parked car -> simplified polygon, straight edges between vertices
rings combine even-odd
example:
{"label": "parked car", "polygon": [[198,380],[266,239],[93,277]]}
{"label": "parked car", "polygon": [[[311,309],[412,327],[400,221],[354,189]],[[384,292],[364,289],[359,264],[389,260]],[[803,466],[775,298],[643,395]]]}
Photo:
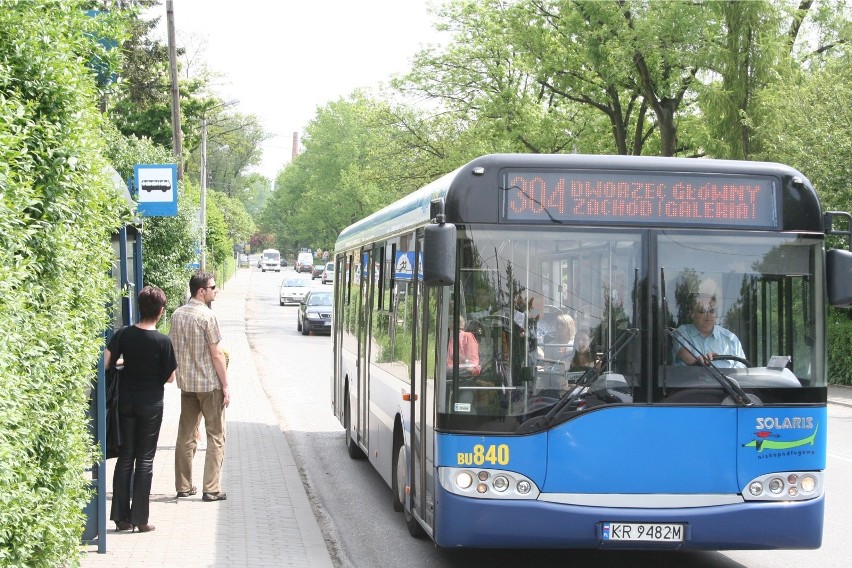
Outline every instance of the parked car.
{"label": "parked car", "polygon": [[320,264],[313,266],[312,275],[312,280],[321,277],[322,273],[324,270],[325,266],[321,264]]}
{"label": "parked car", "polygon": [[301,302],[310,289],[310,283],[306,278],[297,276],[289,276],[282,281],[279,294],[280,300],[280,305],[291,304],[297,304]]}
{"label": "parked car", "polygon": [[327,262],[321,276],[321,280],[322,284],[330,283],[334,283],[334,262]]}
{"label": "parked car", "polygon": [[304,298],[299,307],[299,312],[297,316],[297,328],[303,335],[307,335],[311,332],[326,334],[331,334],[332,310],[333,293],[331,291],[319,290],[311,290]]}

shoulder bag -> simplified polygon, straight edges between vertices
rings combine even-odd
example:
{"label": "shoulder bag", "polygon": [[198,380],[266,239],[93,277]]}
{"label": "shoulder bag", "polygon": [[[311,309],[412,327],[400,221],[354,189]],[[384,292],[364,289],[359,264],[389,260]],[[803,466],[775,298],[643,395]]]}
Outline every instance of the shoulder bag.
{"label": "shoulder bag", "polygon": [[123,366],[116,365],[120,355],[120,336],[127,327],[122,327],[116,332],[115,353],[111,353],[110,368],[106,370],[106,455],[107,459],[118,457],[123,440],[120,429],[118,408],[121,377]]}

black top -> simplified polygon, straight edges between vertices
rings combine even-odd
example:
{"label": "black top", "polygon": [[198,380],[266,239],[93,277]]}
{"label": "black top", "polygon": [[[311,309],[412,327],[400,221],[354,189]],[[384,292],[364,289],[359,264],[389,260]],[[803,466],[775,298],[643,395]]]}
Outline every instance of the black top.
{"label": "black top", "polygon": [[[172,343],[169,337],[155,330],[147,330],[134,326],[129,326],[120,333],[114,334],[108,346],[113,361],[123,354],[124,366],[119,393],[119,402],[134,404],[155,404],[163,400],[165,383],[178,366]],[[116,338],[120,340],[120,345],[116,346]]]}

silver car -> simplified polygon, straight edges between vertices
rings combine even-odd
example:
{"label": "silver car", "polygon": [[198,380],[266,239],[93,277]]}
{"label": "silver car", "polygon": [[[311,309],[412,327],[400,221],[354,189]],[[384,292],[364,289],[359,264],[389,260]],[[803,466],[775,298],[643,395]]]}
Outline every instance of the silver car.
{"label": "silver car", "polygon": [[330,283],[334,283],[334,262],[327,262],[321,276],[321,280],[322,284]]}
{"label": "silver car", "polygon": [[310,285],[309,280],[303,277],[293,276],[289,276],[282,281],[280,289],[280,305],[293,304],[299,304],[304,298],[307,293],[310,289]]}

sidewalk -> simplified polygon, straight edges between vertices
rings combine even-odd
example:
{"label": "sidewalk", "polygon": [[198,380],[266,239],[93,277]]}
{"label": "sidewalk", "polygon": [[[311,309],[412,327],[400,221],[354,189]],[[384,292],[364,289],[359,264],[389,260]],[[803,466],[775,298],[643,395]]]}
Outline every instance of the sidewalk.
{"label": "sidewalk", "polygon": [[[174,384],[166,385],[164,418],[154,465],[150,520],[157,530],[146,534],[114,531],[114,523],[107,521],[106,554],[98,554],[95,546],[87,547],[81,564],[84,568],[107,567],[141,567],[146,566],[191,568],[210,567],[238,567],[255,568],[289,566],[315,568],[332,568],[333,564],[289,447],[258,378],[245,332],[244,307],[250,270],[240,269],[218,294],[214,305],[230,357],[229,374],[233,404],[227,410],[227,437],[222,485],[229,498],[221,503],[201,501],[201,485],[206,444],[204,440],[199,444],[193,467],[194,482],[199,488],[198,495],[176,500],[174,482],[174,445],[180,409],[180,393]],[[107,518],[109,514],[114,459],[107,462]]]}
{"label": "sidewalk", "polygon": [[843,385],[832,385],[828,387],[828,402],[831,404],[835,404],[852,407],[852,387]]}

